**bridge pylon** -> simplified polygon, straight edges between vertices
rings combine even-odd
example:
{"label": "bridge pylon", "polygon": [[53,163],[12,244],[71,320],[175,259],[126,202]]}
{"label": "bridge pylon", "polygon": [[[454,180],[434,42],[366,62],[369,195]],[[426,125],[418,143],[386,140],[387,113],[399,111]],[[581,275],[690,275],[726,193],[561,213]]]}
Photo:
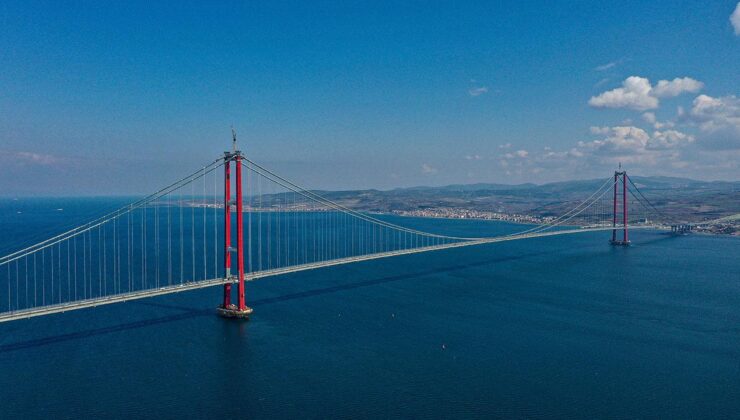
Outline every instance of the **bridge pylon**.
{"label": "bridge pylon", "polygon": [[[224,258],[225,279],[223,301],[217,309],[219,315],[228,318],[234,318],[247,319],[254,310],[245,304],[245,285],[243,221],[242,167],[242,153],[235,148],[230,152],[225,152],[224,157],[224,246],[225,253]],[[231,240],[231,207],[235,203],[237,232],[236,241],[236,248],[232,247]],[[231,162],[235,163],[235,174],[236,178],[235,185],[235,201],[231,200]],[[237,283],[237,304],[231,304],[232,285],[233,282]],[[237,266],[236,275],[232,275],[231,271],[232,253],[236,251],[236,258]]]}
{"label": "bridge pylon", "polygon": [[[624,246],[628,246],[630,243],[628,235],[628,176],[626,171],[615,171],[614,176],[614,182],[613,187],[614,191],[613,196],[613,202],[612,237],[610,241],[611,245]],[[621,213],[620,210],[620,202],[618,193],[620,180],[621,180]],[[623,231],[621,239],[617,239],[617,233],[618,229]],[[618,227],[619,212],[621,215],[621,228]]]}

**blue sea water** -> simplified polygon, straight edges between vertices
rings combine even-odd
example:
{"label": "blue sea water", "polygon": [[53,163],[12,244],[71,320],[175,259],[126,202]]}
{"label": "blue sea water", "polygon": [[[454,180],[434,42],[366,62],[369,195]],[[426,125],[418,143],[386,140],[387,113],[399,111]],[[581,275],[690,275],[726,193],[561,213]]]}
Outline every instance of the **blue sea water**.
{"label": "blue sea water", "polygon": [[[738,417],[740,406],[740,239],[725,237],[697,236],[675,237],[652,231],[634,231],[631,248],[611,247],[605,232],[524,240],[383,259],[263,279],[247,284],[247,299],[256,312],[247,323],[219,318],[213,313],[222,291],[214,288],[0,324],[0,418],[207,418],[227,416],[241,418],[412,417],[416,418],[527,417],[663,417],[696,418]],[[0,202],[0,250],[6,251],[119,204],[120,199],[25,200]],[[513,231],[519,227],[497,222],[393,218],[396,223],[428,231],[473,232],[483,235]]]}

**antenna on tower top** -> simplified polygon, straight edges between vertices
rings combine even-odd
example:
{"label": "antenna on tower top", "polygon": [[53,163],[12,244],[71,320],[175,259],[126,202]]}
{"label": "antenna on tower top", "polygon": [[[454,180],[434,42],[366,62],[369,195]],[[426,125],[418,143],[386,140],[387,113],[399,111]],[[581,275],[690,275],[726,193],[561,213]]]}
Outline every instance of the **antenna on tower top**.
{"label": "antenna on tower top", "polygon": [[236,132],[233,126],[231,126],[232,136],[232,151],[235,152],[236,152],[237,148],[237,139]]}
{"label": "antenna on tower top", "polygon": [[[619,162],[619,168],[621,171],[622,166],[621,162]],[[234,141],[236,141],[235,139]]]}

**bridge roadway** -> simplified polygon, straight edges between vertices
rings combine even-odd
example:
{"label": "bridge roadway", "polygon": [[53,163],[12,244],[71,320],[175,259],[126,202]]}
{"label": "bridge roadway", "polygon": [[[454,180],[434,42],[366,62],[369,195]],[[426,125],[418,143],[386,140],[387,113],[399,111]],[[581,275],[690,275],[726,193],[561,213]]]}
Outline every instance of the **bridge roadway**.
{"label": "bridge roadway", "polygon": [[[507,235],[487,238],[475,239],[447,244],[386,252],[329,260],[255,272],[245,275],[245,281],[252,281],[262,278],[344,264],[411,254],[508,241],[589,232],[614,230],[611,226],[590,228],[566,229],[543,232]],[[185,283],[100,297],[14,311],[0,314],[0,322],[4,322],[69,311],[169,294],[204,288],[221,285],[236,281],[232,279],[218,278]],[[666,230],[663,226],[638,225],[629,227],[630,230],[640,229]]]}

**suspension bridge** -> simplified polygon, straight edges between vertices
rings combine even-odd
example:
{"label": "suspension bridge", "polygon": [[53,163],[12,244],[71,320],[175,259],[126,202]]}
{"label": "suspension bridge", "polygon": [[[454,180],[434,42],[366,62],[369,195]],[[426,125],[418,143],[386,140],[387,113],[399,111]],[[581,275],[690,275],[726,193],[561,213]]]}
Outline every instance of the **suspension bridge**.
{"label": "suspension bridge", "polygon": [[690,224],[674,224],[645,197],[624,171],[618,171],[608,178],[591,194],[562,214],[516,233],[491,237],[454,236],[409,228],[330,200],[283,177],[249,159],[237,149],[235,139],[233,149],[204,166],[148,196],[81,225],[0,258],[0,322],[4,322],[214,286],[223,287],[223,296],[216,310],[224,317],[248,318],[252,311],[246,304],[245,282],[295,272],[409,254],[509,241],[596,231],[611,231],[611,243],[617,246],[628,246],[630,229],[671,229],[679,234],[691,230]]}

